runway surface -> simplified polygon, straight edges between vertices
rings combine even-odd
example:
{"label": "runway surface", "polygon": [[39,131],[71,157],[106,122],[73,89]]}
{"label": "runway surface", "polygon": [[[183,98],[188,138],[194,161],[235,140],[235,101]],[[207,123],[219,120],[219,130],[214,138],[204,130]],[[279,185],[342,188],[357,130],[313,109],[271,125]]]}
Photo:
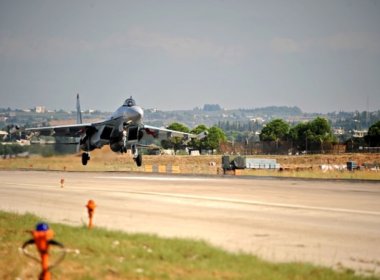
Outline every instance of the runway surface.
{"label": "runway surface", "polygon": [[[76,225],[87,223],[87,213],[85,205],[89,199],[93,199],[97,205],[94,220],[95,225],[112,229],[120,229],[128,232],[151,233],[166,237],[182,237],[205,240],[215,245],[235,252],[239,251],[248,252],[273,261],[296,261],[309,262],[335,268],[344,267],[355,269],[359,272],[374,272],[379,275],[380,267],[380,183],[343,182],[272,179],[243,179],[239,178],[167,176],[145,174],[60,172],[12,171],[0,171],[0,209],[19,213],[30,212],[52,221]],[[64,189],[60,184],[60,179],[64,177]]]}

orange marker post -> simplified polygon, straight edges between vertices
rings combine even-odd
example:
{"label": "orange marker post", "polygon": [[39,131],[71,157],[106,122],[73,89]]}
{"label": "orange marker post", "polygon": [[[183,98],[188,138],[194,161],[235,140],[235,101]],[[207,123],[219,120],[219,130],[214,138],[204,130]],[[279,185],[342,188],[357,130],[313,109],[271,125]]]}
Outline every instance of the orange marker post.
{"label": "orange marker post", "polygon": [[49,256],[48,251],[49,247],[49,243],[48,241],[52,239],[54,235],[53,231],[47,228],[48,229],[42,230],[38,230],[32,231],[33,239],[34,237],[34,242],[40,254],[41,260],[42,272],[40,278],[44,280],[50,280],[51,278],[51,274],[49,270],[49,264],[48,260]]}
{"label": "orange marker post", "polygon": [[94,213],[96,206],[95,202],[93,200],[89,200],[86,206],[88,211],[89,221],[89,223],[88,228],[91,229],[93,225],[93,221],[92,223]]}
{"label": "orange marker post", "polygon": [[[46,223],[40,223],[36,225],[36,230],[31,231],[33,238],[27,241],[23,244],[22,248],[24,252],[27,256],[32,258],[37,261],[41,262],[42,271],[39,277],[39,280],[51,280],[51,276],[50,269],[54,266],[49,266],[49,246],[54,245],[64,248],[64,246],[58,242],[53,240],[54,233],[49,227]],[[27,246],[34,243],[40,255],[40,261],[26,251]],[[64,250],[61,258],[53,265],[55,266],[61,261],[62,261],[65,255]]]}

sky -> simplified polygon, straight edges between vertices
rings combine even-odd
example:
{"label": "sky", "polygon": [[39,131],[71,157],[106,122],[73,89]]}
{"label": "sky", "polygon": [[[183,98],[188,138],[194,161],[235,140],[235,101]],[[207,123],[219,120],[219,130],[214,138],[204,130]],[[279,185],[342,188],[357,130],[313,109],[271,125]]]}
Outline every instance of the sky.
{"label": "sky", "polygon": [[52,109],[75,110],[76,94],[80,94],[82,109],[93,109],[112,112],[131,95],[142,108],[156,108],[160,110],[180,110],[201,107],[205,104],[218,104],[226,109],[251,108],[270,106],[297,106],[305,112],[323,113],[337,111],[380,110],[380,0],[261,0],[192,0],[160,1],[138,0],[134,1],[52,0],[0,0],[0,108],[32,108],[39,105]]}

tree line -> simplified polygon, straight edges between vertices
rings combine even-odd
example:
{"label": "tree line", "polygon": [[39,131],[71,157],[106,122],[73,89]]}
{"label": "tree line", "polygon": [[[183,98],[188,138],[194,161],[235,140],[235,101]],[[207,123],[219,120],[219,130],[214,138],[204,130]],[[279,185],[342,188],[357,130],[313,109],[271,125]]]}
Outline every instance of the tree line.
{"label": "tree line", "polygon": [[[333,133],[330,122],[324,118],[318,117],[311,121],[302,123],[291,126],[286,122],[281,119],[276,119],[268,123],[262,130],[260,134],[260,141],[267,142],[274,142],[277,149],[280,141],[289,142],[292,149],[298,151],[318,151],[324,153],[324,148],[326,144],[335,144],[338,142],[336,137]],[[380,120],[369,127],[368,134],[360,140],[361,145],[369,147],[380,147]],[[358,140],[352,138],[347,140],[345,144],[354,142],[354,141],[358,142]]]}
{"label": "tree line", "polygon": [[293,148],[294,148],[298,151],[307,151],[319,147],[320,151],[324,152],[323,148],[325,143],[331,143],[336,142],[336,138],[333,134],[330,123],[325,118],[318,117],[309,122],[301,123],[295,125],[291,127],[290,125],[281,119],[276,119],[268,123],[262,130],[260,136],[260,140],[266,142],[275,142],[278,149],[279,140],[291,142]]}
{"label": "tree line", "polygon": [[[306,151],[319,151],[323,153],[326,144],[335,144],[337,140],[332,131],[331,125],[329,121],[320,117],[318,117],[311,121],[292,125],[281,119],[275,119],[266,124],[262,129],[259,135],[259,141],[263,144],[273,144],[275,148],[272,152],[278,152],[280,146],[292,149],[299,152]],[[225,131],[216,125],[209,128],[202,124],[192,129],[178,122],[174,122],[166,128],[187,133],[199,134],[203,132],[207,132],[207,137],[201,140],[197,139],[193,139],[186,145],[193,149],[198,150],[220,151],[221,146],[225,146],[228,141],[228,137]],[[360,145],[366,145],[369,147],[380,147],[380,120],[369,128],[368,133],[364,138],[360,140]],[[185,144],[181,138],[173,137],[171,139],[160,142],[165,149],[174,149],[175,152],[184,148]],[[22,147],[18,145],[0,145],[0,155],[15,154],[21,153],[30,150],[26,147]],[[247,146],[250,144],[248,134],[246,138],[241,137],[236,143]],[[349,143],[355,142],[351,139]],[[233,145],[234,141],[230,141]]]}
{"label": "tree line", "polygon": [[[325,152],[325,147],[337,144],[337,139],[332,130],[331,123],[326,119],[321,117],[317,117],[309,122],[304,122],[292,125],[281,119],[274,119],[262,127],[258,140],[263,144],[276,146],[272,152],[278,151],[280,145],[287,148],[291,149],[296,152]],[[184,132],[198,134],[204,131],[208,132],[207,138],[200,140],[192,140],[189,145],[195,149],[204,150],[219,150],[222,144],[226,143],[228,139],[228,133],[220,127],[221,123],[215,126],[208,128],[204,125],[199,125],[195,128],[191,130],[183,124],[177,123],[173,123],[167,128]],[[368,134],[361,140],[369,147],[380,147],[380,120],[369,128]],[[181,139],[174,137],[173,139],[167,140],[162,143],[164,148],[172,148],[176,151],[184,147]],[[236,139],[229,139],[232,144],[239,143],[248,146],[250,143],[249,133],[244,137],[240,137]],[[238,124],[231,123],[226,126],[233,127]],[[247,126],[252,128],[247,121]]]}

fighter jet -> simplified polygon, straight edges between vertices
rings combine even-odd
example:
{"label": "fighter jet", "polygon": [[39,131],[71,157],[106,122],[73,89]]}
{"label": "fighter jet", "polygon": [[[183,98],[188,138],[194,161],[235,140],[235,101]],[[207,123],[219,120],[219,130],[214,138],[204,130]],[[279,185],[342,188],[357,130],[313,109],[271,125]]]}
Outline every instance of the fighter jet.
{"label": "fighter jet", "polygon": [[140,152],[140,148],[149,148],[140,142],[145,138],[151,136],[156,139],[162,140],[166,140],[172,137],[178,137],[187,142],[194,138],[197,139],[203,139],[208,134],[205,132],[197,135],[173,130],[146,125],[143,122],[144,110],[136,104],[135,100],[131,97],[125,100],[124,104],[117,109],[108,119],[99,122],[89,123],[82,123],[82,118],[81,114],[78,93],[77,98],[77,124],[44,127],[26,128],[24,132],[36,135],[76,137],[79,138],[79,144],[82,151],[82,164],[86,166],[90,158],[90,151],[101,148],[105,145],[109,145],[112,151],[124,153],[130,148],[137,166],[142,166],[142,156]]}

